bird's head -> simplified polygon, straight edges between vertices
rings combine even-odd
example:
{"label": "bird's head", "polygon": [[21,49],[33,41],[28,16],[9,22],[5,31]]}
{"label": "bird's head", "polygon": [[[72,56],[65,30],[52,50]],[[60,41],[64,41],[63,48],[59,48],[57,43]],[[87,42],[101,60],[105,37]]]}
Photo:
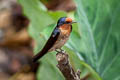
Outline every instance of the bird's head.
{"label": "bird's head", "polygon": [[70,25],[74,23],[77,23],[70,18],[66,17],[62,17],[58,20],[57,25],[60,26],[64,24],[70,24]]}

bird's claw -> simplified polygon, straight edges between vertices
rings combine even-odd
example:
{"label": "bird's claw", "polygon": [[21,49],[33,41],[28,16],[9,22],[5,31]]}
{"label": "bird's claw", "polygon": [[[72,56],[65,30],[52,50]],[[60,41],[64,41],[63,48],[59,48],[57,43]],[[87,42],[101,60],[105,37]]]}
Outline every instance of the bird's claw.
{"label": "bird's claw", "polygon": [[61,52],[61,53],[65,53],[65,50],[61,49],[60,48]]}
{"label": "bird's claw", "polygon": [[54,50],[59,53],[65,53],[65,50],[59,49]]}

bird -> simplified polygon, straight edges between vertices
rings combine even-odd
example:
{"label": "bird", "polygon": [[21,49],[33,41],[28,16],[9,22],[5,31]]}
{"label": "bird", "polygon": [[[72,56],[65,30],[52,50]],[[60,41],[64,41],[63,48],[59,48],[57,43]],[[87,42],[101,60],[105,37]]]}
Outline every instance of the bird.
{"label": "bird", "polygon": [[58,21],[56,26],[53,31],[51,35],[47,41],[45,45],[41,51],[37,54],[34,56],[32,61],[35,62],[39,60],[37,59],[39,59],[47,53],[53,51],[59,52],[58,51],[58,50],[63,51],[61,48],[68,40],[71,32],[72,32],[72,24],[77,22],[75,21],[73,21],[72,18],[68,17],[61,17]]}

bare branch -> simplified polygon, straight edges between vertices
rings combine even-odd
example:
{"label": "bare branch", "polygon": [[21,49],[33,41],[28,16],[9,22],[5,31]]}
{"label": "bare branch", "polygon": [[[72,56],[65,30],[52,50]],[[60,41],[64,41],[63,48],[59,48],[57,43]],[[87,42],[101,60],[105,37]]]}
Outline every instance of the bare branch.
{"label": "bare branch", "polygon": [[68,54],[64,52],[59,52],[56,54],[56,58],[58,62],[58,65],[57,66],[64,76],[66,80],[80,80],[80,70],[79,70],[76,72],[75,72],[70,64],[69,60],[68,59]]}

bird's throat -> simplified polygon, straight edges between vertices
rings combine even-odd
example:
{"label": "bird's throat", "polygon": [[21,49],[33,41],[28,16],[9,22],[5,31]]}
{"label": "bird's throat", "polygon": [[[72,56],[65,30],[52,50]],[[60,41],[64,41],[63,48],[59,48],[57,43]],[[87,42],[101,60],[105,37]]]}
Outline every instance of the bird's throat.
{"label": "bird's throat", "polygon": [[67,35],[69,35],[71,32],[72,27],[71,29],[72,26],[68,24],[64,24],[59,27],[59,28],[62,34]]}

